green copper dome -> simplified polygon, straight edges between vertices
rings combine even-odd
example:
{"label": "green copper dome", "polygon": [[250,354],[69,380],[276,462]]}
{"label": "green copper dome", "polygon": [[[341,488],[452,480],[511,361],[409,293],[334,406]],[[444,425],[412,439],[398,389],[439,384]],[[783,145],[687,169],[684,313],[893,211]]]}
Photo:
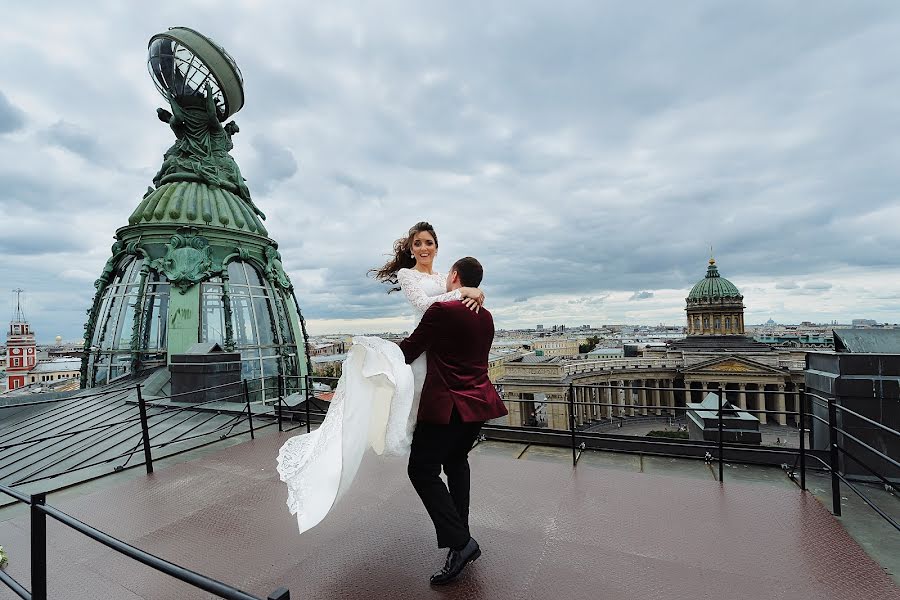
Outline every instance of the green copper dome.
{"label": "green copper dome", "polygon": [[169,106],[156,110],[156,117],[170,128],[175,140],[163,155],[162,165],[124,227],[118,229],[107,262],[95,283],[96,293],[85,324],[86,349],[82,359],[81,382],[84,387],[97,387],[137,373],[163,368],[198,343],[213,344],[240,355],[241,377],[247,382],[250,401],[273,402],[286,387],[287,393],[301,388],[312,367],[306,352],[307,336],[298,301],[275,240],[270,237],[263,223],[266,217],[253,200],[241,170],[230,153],[240,129],[234,121],[223,122],[244,105],[240,71],[230,56],[210,39],[186,28],[177,28],[151,38],[148,63],[152,77]]}
{"label": "green copper dome", "polygon": [[738,299],[743,298],[735,285],[728,280],[720,276],[714,259],[710,259],[708,269],[705,278],[696,283],[691,290],[687,298],[688,301],[709,301],[714,299],[729,298],[734,298]]}

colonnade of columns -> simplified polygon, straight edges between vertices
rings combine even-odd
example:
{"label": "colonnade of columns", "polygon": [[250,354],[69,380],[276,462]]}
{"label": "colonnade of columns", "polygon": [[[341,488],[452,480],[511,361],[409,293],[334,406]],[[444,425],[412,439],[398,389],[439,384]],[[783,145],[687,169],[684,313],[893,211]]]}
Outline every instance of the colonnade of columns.
{"label": "colonnade of columns", "polygon": [[649,379],[626,379],[605,381],[573,386],[575,406],[576,423],[580,425],[588,422],[620,416],[673,415],[677,403],[672,379],[651,378]]}
{"label": "colonnade of columns", "polygon": [[[573,386],[576,425],[618,417],[676,415],[675,408],[685,407],[685,403],[700,403],[707,392],[717,392],[721,388],[725,390],[726,399],[742,410],[757,411],[768,410],[781,412],[797,410],[798,397],[795,390],[788,391],[785,383],[758,383],[715,381],[685,381],[683,387],[674,388],[675,381],[670,378],[635,378],[623,377]],[[543,406],[547,427],[554,429],[569,429],[568,390],[544,394],[548,403]],[[532,400],[535,404],[528,407],[517,401],[506,401],[510,413],[508,421],[511,426],[535,425],[529,421],[541,400]],[[796,420],[794,416],[783,414],[752,413],[764,424],[771,422],[783,425]],[[520,394],[512,393],[507,400],[533,398],[534,394]]]}
{"label": "colonnade of columns", "polygon": [[[705,392],[717,392],[720,388],[725,390],[725,396],[732,404],[743,410],[756,411],[769,410],[783,413],[787,411],[797,411],[797,388],[788,393],[786,384],[782,382],[777,383],[763,382],[756,383],[716,381],[685,381],[685,397],[688,402],[701,402]],[[780,425],[787,425],[789,415],[781,414],[751,413],[759,419],[761,424],[765,424],[771,420]]]}

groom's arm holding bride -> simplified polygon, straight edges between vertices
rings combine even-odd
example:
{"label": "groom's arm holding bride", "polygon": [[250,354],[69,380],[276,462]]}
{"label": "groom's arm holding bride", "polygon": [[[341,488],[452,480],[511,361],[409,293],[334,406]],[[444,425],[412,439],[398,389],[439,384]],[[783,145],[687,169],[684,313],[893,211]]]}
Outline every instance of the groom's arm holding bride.
{"label": "groom's arm holding bride", "polygon": [[398,343],[407,364],[411,363],[434,344],[437,339],[442,336],[443,324],[442,314],[444,309],[443,303],[438,302],[431,305],[424,314],[419,324],[410,336]]}

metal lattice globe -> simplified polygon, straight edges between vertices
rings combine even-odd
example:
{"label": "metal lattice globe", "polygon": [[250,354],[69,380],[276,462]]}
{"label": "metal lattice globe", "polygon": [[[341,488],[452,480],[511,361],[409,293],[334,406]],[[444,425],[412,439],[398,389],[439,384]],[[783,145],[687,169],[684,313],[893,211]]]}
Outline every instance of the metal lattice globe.
{"label": "metal lattice globe", "polygon": [[209,38],[189,28],[176,27],[155,35],[149,41],[148,69],[159,92],[165,99],[192,96],[204,96],[207,83],[211,88],[219,120],[223,121],[240,110],[244,102],[242,75],[234,60],[224,49]]}

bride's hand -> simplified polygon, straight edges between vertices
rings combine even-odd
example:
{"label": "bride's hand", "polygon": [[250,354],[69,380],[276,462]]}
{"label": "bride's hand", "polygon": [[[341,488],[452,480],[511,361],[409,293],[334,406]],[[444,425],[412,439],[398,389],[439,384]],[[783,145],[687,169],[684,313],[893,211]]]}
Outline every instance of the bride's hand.
{"label": "bride's hand", "polygon": [[484,302],[485,297],[483,292],[479,288],[463,287],[460,290],[462,303],[477,314]]}

